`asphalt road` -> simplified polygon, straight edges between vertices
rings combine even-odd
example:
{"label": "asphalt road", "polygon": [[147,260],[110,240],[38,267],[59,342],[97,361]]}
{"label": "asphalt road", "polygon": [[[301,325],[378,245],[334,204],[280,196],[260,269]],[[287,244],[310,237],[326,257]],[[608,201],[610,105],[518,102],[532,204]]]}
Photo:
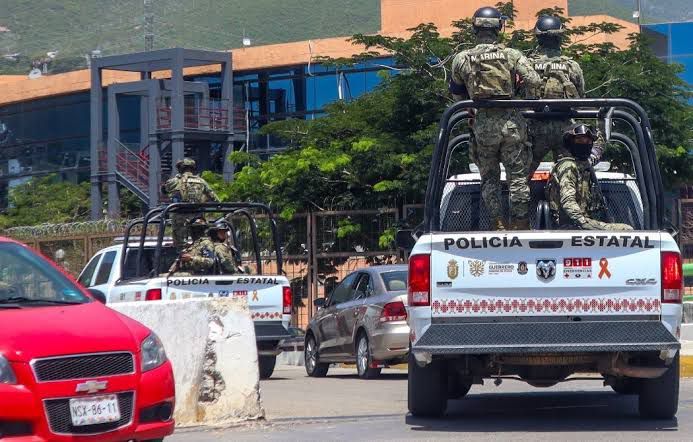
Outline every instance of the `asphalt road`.
{"label": "asphalt road", "polygon": [[267,415],[267,421],[220,430],[190,429],[176,431],[169,441],[247,441],[405,440],[471,439],[476,440],[551,440],[608,440],[612,441],[655,440],[693,440],[693,379],[682,379],[678,419],[670,421],[642,421],[637,414],[637,397],[617,395],[598,381],[573,381],[546,389],[537,389],[516,381],[505,381],[499,388],[488,382],[483,386],[474,386],[466,399],[450,402],[447,415],[440,419],[417,419],[407,415],[406,372],[386,369],[381,379],[365,381],[358,379],[352,369],[331,369],[326,379],[309,379],[301,367],[277,367],[273,378],[261,383],[263,402]]}

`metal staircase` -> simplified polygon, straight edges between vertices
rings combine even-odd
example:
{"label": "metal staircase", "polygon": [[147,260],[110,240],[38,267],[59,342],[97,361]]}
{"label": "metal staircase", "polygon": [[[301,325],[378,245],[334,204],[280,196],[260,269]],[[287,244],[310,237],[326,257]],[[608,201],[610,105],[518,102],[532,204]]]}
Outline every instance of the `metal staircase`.
{"label": "metal staircase", "polygon": [[[138,151],[129,147],[116,139],[116,180],[122,185],[132,192],[147,205],[149,205],[149,161],[146,149]],[[106,151],[100,152],[100,170],[103,174],[107,172],[107,160]]]}

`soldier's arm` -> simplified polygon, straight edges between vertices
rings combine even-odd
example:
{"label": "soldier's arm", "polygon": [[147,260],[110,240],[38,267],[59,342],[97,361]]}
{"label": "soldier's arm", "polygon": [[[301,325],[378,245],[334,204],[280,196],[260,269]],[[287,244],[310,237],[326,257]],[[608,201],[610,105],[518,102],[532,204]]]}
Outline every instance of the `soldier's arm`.
{"label": "soldier's arm", "polygon": [[603,154],[604,149],[605,141],[603,133],[600,129],[597,129],[597,139],[594,143],[590,155],[589,162],[591,166],[595,166],[600,160]]}
{"label": "soldier's arm", "polygon": [[527,98],[538,98],[541,84],[541,78],[534,69],[528,59],[518,51],[513,51],[516,60],[514,65],[516,73],[519,75],[523,82],[526,92]]}
{"label": "soldier's arm", "polygon": [[464,80],[461,75],[462,69],[466,61],[466,57],[459,53],[453,60],[452,69],[452,77],[449,85],[449,89],[455,101],[460,101],[469,99],[469,94]]}
{"label": "soldier's arm", "polygon": [[210,201],[216,202],[220,202],[220,200],[216,193],[214,192],[208,184],[205,185],[205,186],[207,197]]}
{"label": "soldier's arm", "polygon": [[571,81],[575,86],[580,97],[584,98],[586,93],[585,90],[585,84],[583,72],[578,62],[572,61],[571,65],[572,65],[571,69],[570,78]]}
{"label": "soldier's arm", "polygon": [[221,267],[222,273],[226,274],[230,274],[235,273],[236,268],[235,263],[233,256],[226,245],[222,244],[217,244],[215,248],[215,253]]}
{"label": "soldier's arm", "polygon": [[557,171],[558,175],[557,180],[559,184],[560,194],[560,207],[572,221],[576,225],[582,228],[588,228],[588,221],[591,221],[583,212],[577,202],[576,196],[578,183],[578,175],[577,170],[570,168]]}

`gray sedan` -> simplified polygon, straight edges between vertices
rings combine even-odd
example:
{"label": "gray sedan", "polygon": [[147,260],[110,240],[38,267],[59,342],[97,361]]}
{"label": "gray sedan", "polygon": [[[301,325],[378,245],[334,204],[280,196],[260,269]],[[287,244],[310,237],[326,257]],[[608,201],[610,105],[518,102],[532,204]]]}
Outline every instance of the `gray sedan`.
{"label": "gray sedan", "polygon": [[361,269],[346,276],[334,289],[327,298],[319,298],[314,301],[317,311],[307,328],[304,349],[307,375],[314,377],[326,376],[330,363],[356,363],[358,374],[361,378],[370,378],[377,377],[384,366],[406,361],[409,347],[409,328],[407,324],[407,265],[387,265]]}

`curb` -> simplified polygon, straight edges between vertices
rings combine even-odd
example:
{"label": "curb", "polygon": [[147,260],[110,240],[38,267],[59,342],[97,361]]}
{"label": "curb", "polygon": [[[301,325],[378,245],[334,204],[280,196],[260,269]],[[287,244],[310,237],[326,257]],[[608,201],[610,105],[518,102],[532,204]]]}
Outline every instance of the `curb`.
{"label": "curb", "polygon": [[681,354],[680,359],[680,377],[684,377],[688,378],[693,377],[693,355],[687,355]]}

